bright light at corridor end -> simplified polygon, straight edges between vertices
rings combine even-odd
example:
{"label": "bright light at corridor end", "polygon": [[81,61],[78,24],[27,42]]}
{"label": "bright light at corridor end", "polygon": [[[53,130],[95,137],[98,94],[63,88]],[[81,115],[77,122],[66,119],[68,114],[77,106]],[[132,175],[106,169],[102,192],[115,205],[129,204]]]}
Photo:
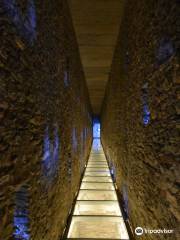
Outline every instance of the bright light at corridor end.
{"label": "bright light at corridor end", "polygon": [[129,240],[129,238],[125,223],[122,215],[117,196],[114,184],[111,177],[109,168],[99,139],[95,138],[93,142],[91,153],[89,159],[81,185],[73,213],[71,223],[69,229],[67,238],[72,239],[109,239]]}
{"label": "bright light at corridor end", "polygon": [[100,126],[100,122],[98,118],[94,118],[93,121],[93,138],[100,138],[100,134],[101,130]]}

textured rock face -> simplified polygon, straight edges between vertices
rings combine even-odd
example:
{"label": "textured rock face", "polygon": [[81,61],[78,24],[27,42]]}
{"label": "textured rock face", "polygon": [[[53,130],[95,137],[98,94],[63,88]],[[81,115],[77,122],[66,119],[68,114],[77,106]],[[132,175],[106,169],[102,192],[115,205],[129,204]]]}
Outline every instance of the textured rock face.
{"label": "textured rock face", "polygon": [[178,53],[179,43],[177,39],[179,1],[167,1],[163,0],[155,1],[140,1],[128,0],[124,10],[124,16],[115,53],[102,111],[102,139],[103,145],[112,167],[115,167],[116,173],[117,184],[121,193],[126,213],[134,229],[138,226],[151,229],[173,229],[175,234],[155,234],[143,235],[141,239],[149,240],[160,239],[179,239],[177,227],[180,220],[179,198],[180,168],[178,161],[179,152],[178,139],[178,132],[179,126],[177,122],[179,111],[177,86],[179,82],[179,74]]}
{"label": "textured rock face", "polygon": [[90,149],[91,141],[91,111],[88,100],[88,96],[74,32],[66,1],[49,0],[41,1],[7,1],[1,0],[0,5],[0,39],[1,43],[0,50],[0,154],[1,158],[0,163],[0,240],[20,239],[45,240],[58,240],[62,232],[78,186],[82,171]]}

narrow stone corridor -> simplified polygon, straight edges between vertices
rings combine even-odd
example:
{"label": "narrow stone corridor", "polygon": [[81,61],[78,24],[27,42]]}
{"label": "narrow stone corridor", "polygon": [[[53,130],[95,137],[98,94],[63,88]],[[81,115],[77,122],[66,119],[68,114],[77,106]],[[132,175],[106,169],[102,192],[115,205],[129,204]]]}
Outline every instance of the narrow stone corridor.
{"label": "narrow stone corridor", "polygon": [[79,192],[75,206],[67,238],[70,239],[118,239],[129,240],[129,238],[125,224],[122,215],[117,197],[114,183],[112,179],[108,165],[103,149],[101,145],[100,139],[94,139],[90,155],[81,184]]}

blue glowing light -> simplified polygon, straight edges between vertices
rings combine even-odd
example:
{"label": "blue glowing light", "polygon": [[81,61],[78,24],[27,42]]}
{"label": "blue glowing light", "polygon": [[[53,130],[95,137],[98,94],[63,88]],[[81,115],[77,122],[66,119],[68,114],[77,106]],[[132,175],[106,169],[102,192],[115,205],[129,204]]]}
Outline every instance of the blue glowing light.
{"label": "blue glowing light", "polygon": [[144,104],[143,109],[143,121],[144,125],[148,125],[150,121],[150,113],[149,108],[147,104]]}
{"label": "blue glowing light", "polygon": [[20,35],[22,37],[27,40],[32,45],[37,36],[36,31],[36,14],[35,5],[33,0],[28,0],[27,6],[27,10],[25,16],[22,12],[18,6],[16,0],[3,0],[2,5],[3,3],[3,7],[7,14],[7,15],[11,20],[18,31],[18,32]]}
{"label": "blue glowing light", "polygon": [[100,138],[100,123],[98,122],[94,122],[93,125],[93,138]]}
{"label": "blue glowing light", "polygon": [[110,168],[110,171],[112,178],[115,183],[116,180],[116,169],[114,163],[113,164],[112,159],[111,161],[109,156],[108,159],[109,164]]}
{"label": "blue glowing light", "polygon": [[122,191],[123,201],[123,206],[125,215],[125,219],[126,221],[129,217],[129,210],[128,195],[128,188],[126,184],[125,183],[122,187]]}
{"label": "blue glowing light", "polygon": [[143,85],[142,92],[143,97],[142,95],[143,110],[143,122],[145,126],[149,124],[150,123],[151,115],[149,107],[148,98],[148,83],[146,83]]}
{"label": "blue glowing light", "polygon": [[99,151],[101,147],[100,136],[100,128],[101,130],[100,122],[98,118],[94,118],[93,121],[93,143],[92,147],[94,151]]}
{"label": "blue glowing light", "polygon": [[51,142],[49,134],[49,130],[47,127],[44,138],[43,157],[42,164],[43,170],[43,174],[46,178],[47,180],[52,181],[57,174],[58,168],[59,156],[60,146],[60,142],[58,134],[58,131],[57,126],[54,130],[54,136],[52,141]]}
{"label": "blue glowing light", "polygon": [[27,188],[22,186],[18,192],[17,191],[15,197],[15,201],[14,220],[14,231],[13,235],[15,240],[30,240],[29,226],[28,207],[28,195]]}

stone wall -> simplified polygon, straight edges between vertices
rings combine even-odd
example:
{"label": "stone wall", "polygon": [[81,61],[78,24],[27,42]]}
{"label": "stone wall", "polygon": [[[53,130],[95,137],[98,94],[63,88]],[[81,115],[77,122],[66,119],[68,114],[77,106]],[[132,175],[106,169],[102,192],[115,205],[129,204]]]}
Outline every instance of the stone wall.
{"label": "stone wall", "polygon": [[57,240],[62,233],[76,192],[79,186],[79,181],[91,146],[91,109],[75,36],[68,7],[66,1],[60,0],[45,1],[35,0],[14,1],[0,0],[0,7],[0,126],[0,240],[20,239],[27,240]]}
{"label": "stone wall", "polygon": [[179,239],[178,230],[180,218],[179,200],[180,174],[178,136],[179,125],[178,124],[178,117],[180,112],[178,101],[179,97],[178,93],[179,75],[179,60],[178,17],[179,1],[174,0],[170,1],[162,0],[157,1],[153,0],[146,1],[142,0],[127,0],[125,6],[124,11],[124,15],[116,48],[109,80],[102,110],[102,142],[111,166],[114,170],[116,177],[117,185],[121,194],[126,217],[131,223],[133,230],[138,226],[149,229],[173,229],[175,234],[154,234],[144,235],[137,239],[151,240],[160,239]]}

